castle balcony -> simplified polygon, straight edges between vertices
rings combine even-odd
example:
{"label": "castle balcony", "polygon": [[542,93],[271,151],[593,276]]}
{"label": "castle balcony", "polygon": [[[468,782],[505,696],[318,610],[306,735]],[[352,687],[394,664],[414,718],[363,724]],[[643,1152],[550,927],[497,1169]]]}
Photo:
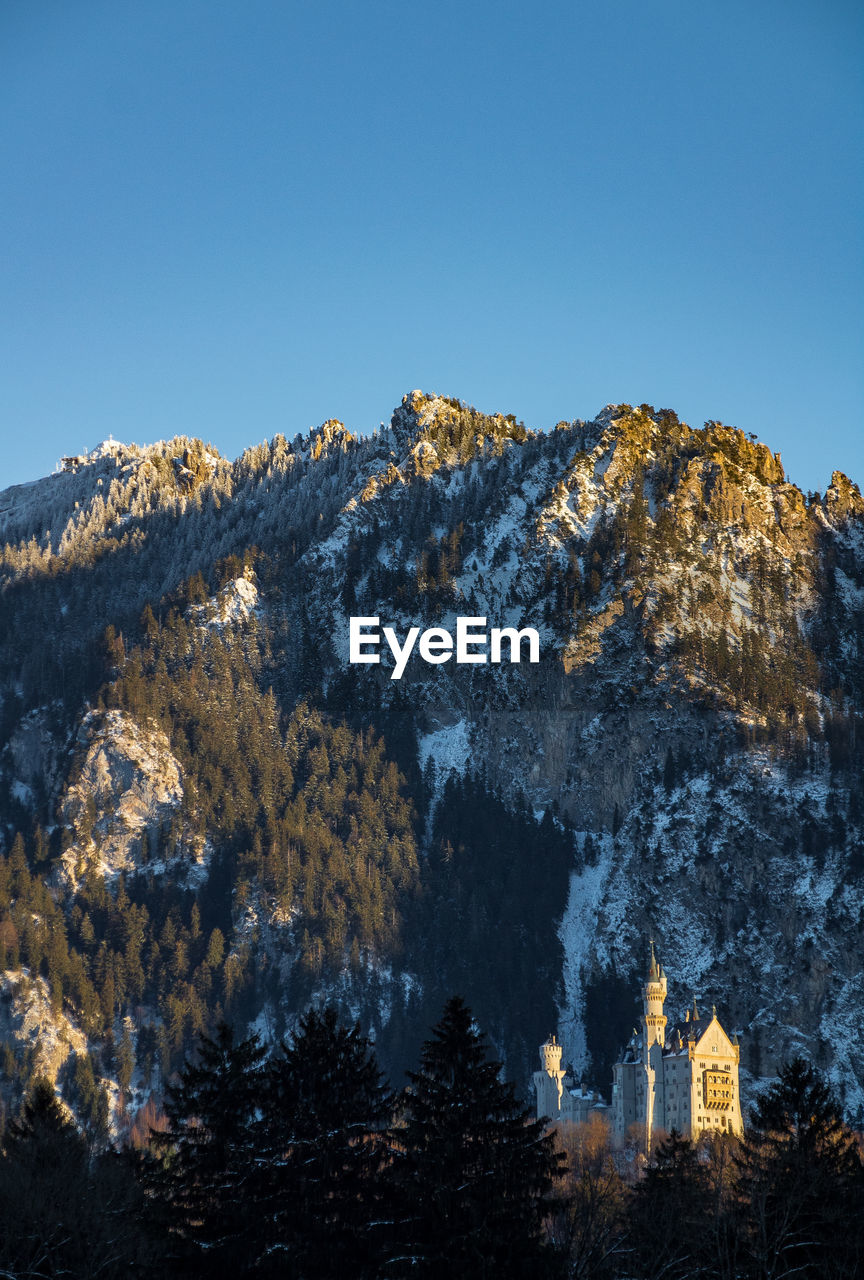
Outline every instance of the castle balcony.
{"label": "castle balcony", "polygon": [[718,1110],[730,1110],[733,1104],[733,1082],[731,1073],[706,1071],[703,1076],[703,1104],[707,1109]]}

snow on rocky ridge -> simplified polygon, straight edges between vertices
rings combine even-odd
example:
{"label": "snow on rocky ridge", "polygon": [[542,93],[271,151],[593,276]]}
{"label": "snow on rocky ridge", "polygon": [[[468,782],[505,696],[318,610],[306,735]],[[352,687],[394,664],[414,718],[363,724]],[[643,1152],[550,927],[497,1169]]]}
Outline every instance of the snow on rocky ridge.
{"label": "snow on rocky ridge", "polygon": [[86,1054],[88,1048],[86,1036],[64,1013],[54,1008],[45,978],[31,974],[26,968],[4,971],[0,977],[0,1041],[13,1047],[17,1055],[30,1057],[34,1075],[42,1075],[54,1085],[72,1053]]}
{"label": "snow on rocky ridge", "polygon": [[217,595],[203,605],[190,607],[190,615],[199,617],[205,625],[220,630],[226,626],[235,626],[246,622],[256,613],[259,603],[259,594],[255,583],[248,576],[242,576],[228,582]]}

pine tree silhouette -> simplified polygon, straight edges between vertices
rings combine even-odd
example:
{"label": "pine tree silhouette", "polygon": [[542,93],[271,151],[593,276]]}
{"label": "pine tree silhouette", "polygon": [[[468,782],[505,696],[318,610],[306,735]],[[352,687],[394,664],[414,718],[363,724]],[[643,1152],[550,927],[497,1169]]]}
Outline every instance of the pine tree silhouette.
{"label": "pine tree silhouette", "polygon": [[753,1274],[765,1280],[776,1280],[791,1275],[816,1280],[853,1280],[864,1270],[864,1172],[854,1136],[845,1125],[836,1099],[811,1066],[798,1057],[781,1069],[779,1081],[760,1099],[752,1111],[739,1162],[739,1185],[748,1205],[748,1247]]}
{"label": "pine tree silhouette", "polygon": [[712,1207],[708,1168],[692,1141],[674,1130],[668,1138],[659,1143],[641,1181],[637,1184],[629,1215],[630,1241],[636,1261],[634,1274],[647,1280],[688,1280],[710,1274],[712,1235]]}
{"label": "pine tree silhouette", "polygon": [[553,1260],[542,1238],[541,1224],[551,1205],[551,1192],[564,1158],[553,1151],[553,1140],[518,1102],[511,1085],[500,1081],[500,1063],[489,1059],[484,1036],[475,1028],[469,1008],[456,996],[446,1004],[443,1016],[422,1048],[420,1071],[412,1072],[402,1102],[402,1122],[392,1135],[401,1152],[394,1173],[401,1197],[403,1239],[385,1274],[431,1277],[525,1276],[549,1273]]}
{"label": "pine tree silhouette", "polygon": [[194,1062],[188,1062],[179,1075],[179,1083],[169,1086],[165,1109],[170,1127],[164,1132],[151,1131],[151,1143],[157,1157],[151,1165],[148,1180],[150,1193],[179,1245],[186,1273],[213,1277],[236,1274],[234,1267],[248,1256],[258,1220],[250,1211],[252,1177],[255,1167],[257,1137],[254,1122],[261,1099],[264,1051],[256,1034],[235,1043],[233,1029],[223,1022],[218,1026],[214,1040],[201,1034]]}
{"label": "pine tree silhouette", "polygon": [[393,1105],[370,1044],[356,1024],[351,1030],[340,1024],[334,1008],[307,1012],[300,1020],[297,1033],[269,1066],[261,1137],[258,1146],[261,1194],[256,1198],[260,1215],[269,1223],[254,1275],[281,1277],[288,1275],[358,1280],[377,1275],[388,1214],[383,1173],[388,1158],[384,1132]]}
{"label": "pine tree silhouette", "polygon": [[159,1248],[146,1239],[142,1228],[141,1195],[124,1160],[112,1153],[93,1154],[47,1079],[37,1079],[20,1115],[7,1126],[0,1163],[0,1275],[7,1277],[68,1277],[72,1280],[126,1280],[130,1275],[159,1274]]}

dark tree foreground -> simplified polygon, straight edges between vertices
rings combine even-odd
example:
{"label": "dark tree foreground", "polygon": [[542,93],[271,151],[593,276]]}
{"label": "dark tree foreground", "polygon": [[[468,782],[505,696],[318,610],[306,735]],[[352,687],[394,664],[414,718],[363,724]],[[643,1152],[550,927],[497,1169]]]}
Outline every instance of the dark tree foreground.
{"label": "dark tree foreground", "polygon": [[420,1070],[409,1074],[410,1085],[403,1096],[401,1125],[394,1131],[394,1140],[401,1151],[394,1170],[402,1206],[402,1242],[386,1274],[454,1279],[458,1277],[533,1277],[553,1274],[554,1257],[544,1239],[543,1222],[552,1207],[552,1190],[564,1159],[554,1149],[554,1140],[517,1100],[511,1085],[500,1081],[500,1064],[489,1059],[484,1036],[475,1028],[470,1011],[459,997],[449,1000],[440,1021],[422,1048]]}
{"label": "dark tree foreground", "polygon": [[358,1279],[378,1274],[390,1225],[385,1168],[388,1158],[384,1131],[391,1115],[392,1098],[384,1083],[370,1044],[356,1025],[350,1030],[338,1023],[336,1011],[329,1008],[304,1014],[292,1042],[284,1045],[267,1072],[263,1123],[258,1152],[261,1219],[266,1222],[256,1274],[277,1277],[288,1275]]}
{"label": "dark tree foreground", "polygon": [[250,1213],[256,1163],[256,1113],[261,1101],[264,1050],[254,1035],[235,1043],[233,1030],[222,1022],[214,1039],[201,1035],[196,1060],[186,1064],[176,1085],[170,1086],[165,1108],[170,1127],[164,1132],[152,1132],[151,1139],[157,1158],[152,1164],[149,1177],[151,1195],[158,1215],[176,1243],[175,1256],[180,1274],[227,1275],[244,1264],[253,1248],[258,1226]]}
{"label": "dark tree foreground", "polygon": [[40,1077],[19,1114],[6,1128],[0,1165],[0,1276],[17,1280],[43,1280],[64,1277],[68,1280],[125,1280],[129,1277],[155,1276],[160,1273],[158,1240],[148,1239],[142,1225],[143,1195],[124,1160],[113,1153],[93,1153],[56,1097],[52,1084]]}
{"label": "dark tree foreground", "polygon": [[673,1131],[669,1137],[659,1143],[641,1181],[636,1185],[630,1208],[630,1245],[636,1273],[645,1280],[693,1280],[697,1277],[716,1275],[715,1234],[711,1229],[713,1214],[709,1167],[704,1154],[690,1140]]}
{"label": "dark tree foreground", "polygon": [[799,1057],[781,1069],[779,1081],[761,1098],[751,1114],[740,1159],[740,1188],[747,1217],[746,1240],[750,1275],[763,1280],[782,1280],[793,1276],[807,1280],[851,1280],[864,1274],[864,1173],[855,1138],[844,1124],[835,1098],[810,1065]]}
{"label": "dark tree foreground", "polygon": [[309,1012],[268,1062],[256,1035],[240,1039],[223,1023],[213,1039],[205,1036],[167,1094],[165,1132],[151,1132],[151,1153],[137,1165],[81,1136],[48,1081],[38,1081],[3,1134],[0,1155],[0,1277],[18,1280],[124,1280],[128,1277],[194,1280],[468,1280],[856,1280],[864,1274],[864,1170],[857,1136],[845,1125],[832,1094],[805,1061],[791,1062],[753,1110],[743,1141],[716,1132],[694,1143],[675,1132],[659,1141],[645,1168],[611,1137],[602,1118],[549,1135],[519,1103],[462,1000],[453,998],[422,1048],[419,1068],[395,1103],[381,1076],[372,1046],[356,1025],[346,1028],[331,1008]]}
{"label": "dark tree foreground", "polygon": [[333,1009],[304,1014],[295,1037],[264,1067],[264,1050],[255,1036],[236,1042],[232,1030],[223,1023],[214,1040],[202,1035],[195,1061],[187,1064],[167,1100],[168,1131],[151,1135],[158,1159],[150,1164],[149,1183],[155,1229],[165,1226],[174,1242],[172,1257],[176,1273],[216,1280],[220,1277],[371,1277],[378,1274],[390,1235],[389,1225],[386,1128],[393,1106],[368,1040],[358,1030],[341,1026]]}

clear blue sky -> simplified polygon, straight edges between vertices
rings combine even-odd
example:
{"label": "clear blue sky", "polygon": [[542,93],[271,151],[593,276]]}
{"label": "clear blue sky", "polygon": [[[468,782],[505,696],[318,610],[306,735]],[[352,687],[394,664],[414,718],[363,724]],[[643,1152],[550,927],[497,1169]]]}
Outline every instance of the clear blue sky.
{"label": "clear blue sky", "polygon": [[2,0],[0,7],[0,487],[51,472],[59,454],[90,447],[106,436],[144,442],[179,432],[202,436],[230,456],[279,430],[290,436],[335,415],[360,432],[371,430],[413,386],[458,396],[487,411],[513,412],[532,427],[592,415],[611,400],[675,408],[692,426],[714,417],[755,433],[777,451],[801,487],[823,489],[834,466],[864,483],[862,212],[864,185],[861,5],[853,0],[728,0],[724,3],[508,0],[329,0]]}

